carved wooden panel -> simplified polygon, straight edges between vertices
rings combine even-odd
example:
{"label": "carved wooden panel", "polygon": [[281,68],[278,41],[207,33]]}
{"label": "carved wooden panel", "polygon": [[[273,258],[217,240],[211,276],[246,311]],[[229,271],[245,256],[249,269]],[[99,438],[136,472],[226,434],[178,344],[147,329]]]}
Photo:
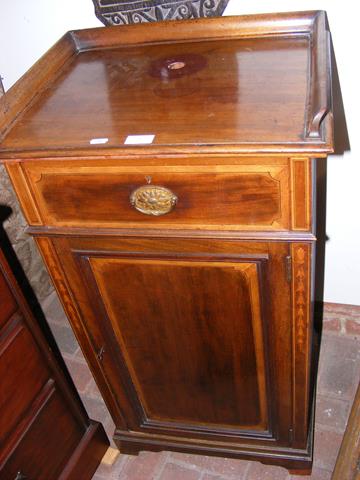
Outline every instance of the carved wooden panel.
{"label": "carved wooden panel", "polygon": [[229,0],[145,0],[141,1],[135,0],[114,1],[108,0],[93,0],[96,16],[106,25],[116,25],[167,20],[181,20],[193,18],[220,16],[223,12]]}

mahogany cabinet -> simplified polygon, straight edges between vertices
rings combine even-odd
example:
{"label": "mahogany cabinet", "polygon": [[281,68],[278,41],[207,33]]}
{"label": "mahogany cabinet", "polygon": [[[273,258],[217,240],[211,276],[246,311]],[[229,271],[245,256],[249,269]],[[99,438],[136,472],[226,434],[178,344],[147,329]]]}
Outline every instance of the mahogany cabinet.
{"label": "mahogany cabinet", "polygon": [[316,187],[318,167],[332,151],[332,112],[329,37],[324,11],[208,19],[68,32],[0,101],[7,107],[0,123],[2,138],[0,152],[25,214],[75,332],[116,425],[114,438],[121,451],[135,453],[141,450],[169,450],[252,459],[283,466],[306,474],[312,464],[314,369],[312,340],[313,334]]}
{"label": "mahogany cabinet", "polygon": [[22,480],[77,479],[91,479],[109,444],[102,425],[89,419],[73,388],[65,376],[54,355],[52,349],[27,303],[18,285],[2,250],[0,248],[0,376],[1,380],[0,397],[0,477],[5,480]]}

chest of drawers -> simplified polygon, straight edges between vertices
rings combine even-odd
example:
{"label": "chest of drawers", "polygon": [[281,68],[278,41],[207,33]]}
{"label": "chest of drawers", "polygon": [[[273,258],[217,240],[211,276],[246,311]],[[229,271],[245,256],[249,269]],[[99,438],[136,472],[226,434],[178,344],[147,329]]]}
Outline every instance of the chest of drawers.
{"label": "chest of drawers", "polygon": [[39,325],[38,318],[35,318],[16,281],[3,252],[3,238],[1,238],[0,259],[0,376],[1,380],[0,397],[0,477],[4,480],[11,480],[88,479],[92,477],[109,444],[103,427],[99,423],[89,420],[72,387],[69,383]]}
{"label": "chest of drawers", "polygon": [[74,330],[116,424],[115,440],[121,451],[135,453],[142,449],[171,450],[260,460],[303,472],[311,468],[314,371],[313,330],[316,188],[319,167],[332,148],[331,71],[329,61],[329,36],[324,12],[299,13],[212,19],[69,32],[4,98],[1,153],[30,226]]}

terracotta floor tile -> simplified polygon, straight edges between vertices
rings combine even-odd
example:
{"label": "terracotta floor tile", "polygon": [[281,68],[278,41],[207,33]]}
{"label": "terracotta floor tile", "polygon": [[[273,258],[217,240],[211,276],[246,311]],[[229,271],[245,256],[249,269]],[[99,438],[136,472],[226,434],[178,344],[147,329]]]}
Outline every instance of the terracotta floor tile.
{"label": "terracotta floor tile", "polygon": [[91,373],[88,367],[82,363],[72,358],[64,358],[67,367],[70,373],[76,387],[79,393],[83,393],[87,390],[89,385],[93,382],[93,378]]}
{"label": "terracotta floor tile", "polygon": [[205,468],[205,466],[209,457],[206,456],[189,454],[176,452],[171,452],[170,457],[175,460],[182,463],[187,464],[192,467],[197,467],[201,469]]}
{"label": "terracotta floor tile", "polygon": [[55,323],[49,323],[50,328],[54,336],[60,350],[62,354],[74,355],[77,351],[79,347],[76,339],[71,329],[68,325],[63,325]]}
{"label": "terracotta floor tile", "polygon": [[110,446],[114,448],[117,448],[113,440],[113,437],[115,429],[115,425],[112,419],[109,414],[109,417],[103,424],[105,431],[108,437],[110,442]]}
{"label": "terracotta floor tile", "polygon": [[351,407],[350,402],[346,400],[336,399],[328,397],[322,395],[318,395],[316,403],[316,423],[330,427],[332,427],[340,433],[344,432]]}
{"label": "terracotta floor tile", "polygon": [[287,480],[288,476],[288,471],[282,467],[278,467],[274,466],[264,465],[258,462],[252,462],[247,474],[245,478],[247,480]]}
{"label": "terracotta floor tile", "polygon": [[150,452],[140,452],[139,456],[127,456],[123,469],[119,478],[122,480],[149,480],[153,479],[160,473],[160,469],[163,465],[167,457],[167,453],[165,452],[158,453]]}
{"label": "terracotta floor tile", "polygon": [[331,319],[327,319],[327,320],[323,322],[323,331],[331,331],[340,332],[341,328],[341,323],[339,319],[337,318],[333,318]]}
{"label": "terracotta floor tile", "polygon": [[197,467],[208,472],[225,475],[227,478],[236,480],[242,477],[248,466],[249,462],[241,460],[217,457],[176,453],[172,453],[171,457],[179,461],[187,464],[193,467]]}
{"label": "terracotta floor tile", "polygon": [[[201,473],[197,470],[193,470],[171,463],[167,463],[159,479],[160,480],[200,480]],[[145,479],[148,480],[150,479]]]}
{"label": "terracotta floor tile", "polygon": [[[222,475],[213,474],[205,473],[201,478],[201,480],[228,480],[229,477]],[[243,480],[246,478],[243,476],[239,476],[238,478],[237,476],[237,480]]]}
{"label": "terracotta floor tile", "polygon": [[104,424],[111,419],[110,415],[102,399],[98,398],[96,399],[82,395],[81,398],[83,402],[88,414],[91,419],[96,420]]}
{"label": "terracotta floor tile", "polygon": [[[224,480],[224,477],[222,475],[204,474],[201,478],[201,480]],[[239,480],[241,480],[241,477],[239,477]]]}
{"label": "terracotta floor tile", "polygon": [[321,427],[316,426],[315,434],[314,447],[314,466],[317,468],[327,470],[331,472],[333,470],[341,443],[342,439],[342,434],[337,433],[333,431],[321,429]]}
{"label": "terracotta floor tile", "polygon": [[92,480],[108,480],[106,479],[110,477],[109,476],[105,477],[96,473],[95,473],[93,477],[92,476]]}
{"label": "terracotta floor tile", "polygon": [[360,320],[360,305],[347,305],[330,303],[326,302],[324,305],[324,316],[326,319],[330,315],[335,315],[344,317],[349,318],[349,317]]}
{"label": "terracotta floor tile", "polygon": [[127,459],[127,455],[120,455],[116,460],[114,464],[110,466],[102,463],[99,466],[96,472],[96,476],[101,479],[108,480],[117,480],[121,478],[121,472],[122,472]]}
{"label": "terracotta floor tile", "polygon": [[312,475],[310,476],[296,475],[290,475],[287,480],[331,480],[331,477],[332,473],[326,470],[321,469],[314,467],[312,470]]}
{"label": "terracotta floor tile", "polygon": [[321,365],[319,375],[318,390],[318,394],[346,399],[353,398],[360,378],[360,371],[359,367],[360,355],[360,342],[354,338],[335,335],[324,335],[322,341],[322,349],[320,359]]}
{"label": "terracotta floor tile", "polygon": [[59,323],[68,323],[63,309],[59,299],[56,293],[54,292],[43,307],[44,313],[49,323],[54,323],[52,322]]}
{"label": "terracotta floor tile", "polygon": [[[89,381],[87,386],[86,395],[95,398],[101,397],[99,390],[95,381],[92,376],[90,383]],[[89,371],[90,373],[90,370]]]}
{"label": "terracotta floor tile", "polygon": [[360,336],[360,320],[355,320],[347,319],[345,323],[345,327],[346,331],[348,334]]}
{"label": "terracotta floor tile", "polygon": [[77,351],[76,350],[75,358],[79,361],[87,365],[87,363],[80,347],[79,347]]}

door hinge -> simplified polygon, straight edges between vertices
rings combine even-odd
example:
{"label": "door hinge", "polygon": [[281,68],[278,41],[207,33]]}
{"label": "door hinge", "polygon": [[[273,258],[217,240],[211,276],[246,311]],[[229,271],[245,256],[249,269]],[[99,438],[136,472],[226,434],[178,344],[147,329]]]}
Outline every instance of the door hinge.
{"label": "door hinge", "polygon": [[292,279],[292,259],[291,255],[289,255],[285,257],[285,261],[286,277],[287,281],[290,283]]}

